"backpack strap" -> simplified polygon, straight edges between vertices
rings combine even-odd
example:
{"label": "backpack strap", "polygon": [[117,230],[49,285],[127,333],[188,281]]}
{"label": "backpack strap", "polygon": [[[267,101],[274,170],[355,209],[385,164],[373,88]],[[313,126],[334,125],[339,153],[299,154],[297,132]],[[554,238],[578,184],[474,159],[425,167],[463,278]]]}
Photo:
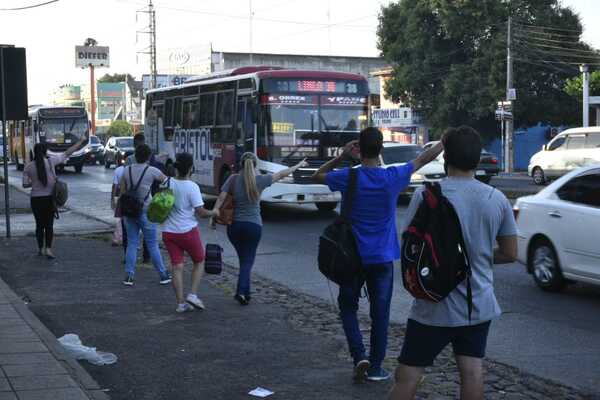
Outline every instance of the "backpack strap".
{"label": "backpack strap", "polygon": [[351,214],[353,206],[354,199],[357,187],[358,169],[354,168],[349,168],[349,181],[347,189],[343,199],[343,201],[341,213],[341,217],[346,223],[350,223],[351,219]]}
{"label": "backpack strap", "polygon": [[[140,177],[134,187],[130,188],[137,193],[138,190],[140,186],[146,172],[149,168],[148,164],[144,169]],[[129,166],[128,169],[130,181],[133,186],[132,170],[132,166]],[[148,191],[148,194],[144,197],[144,201],[147,199],[150,194],[150,191]]]}

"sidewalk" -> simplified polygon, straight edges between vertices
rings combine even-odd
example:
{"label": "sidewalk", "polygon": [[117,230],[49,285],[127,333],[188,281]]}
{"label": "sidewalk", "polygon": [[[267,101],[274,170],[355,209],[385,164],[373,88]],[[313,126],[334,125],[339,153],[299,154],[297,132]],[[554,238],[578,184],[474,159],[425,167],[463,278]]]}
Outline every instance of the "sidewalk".
{"label": "sidewalk", "polygon": [[0,399],[40,400],[45,399],[51,400],[66,399],[72,400],[107,399],[99,387],[79,365],[65,354],[56,339],[28,309],[27,305],[0,279]]}
{"label": "sidewalk", "polygon": [[[33,236],[35,232],[35,223],[30,204],[30,197],[23,189],[19,189],[17,179],[10,177],[9,182],[9,202],[10,210],[11,232],[13,236]],[[68,208],[63,210],[60,213],[61,218],[55,221],[54,227],[56,235],[73,234],[81,234],[112,231],[113,227],[109,224],[99,219],[93,218]],[[0,236],[5,236],[6,229],[5,214],[4,184],[0,186]]]}
{"label": "sidewalk", "polygon": [[[26,296],[31,302],[28,307],[44,322],[56,337],[69,333],[79,334],[85,344],[117,354],[119,359],[116,364],[98,367],[84,363],[83,367],[106,389],[111,399],[250,399],[247,393],[258,386],[274,391],[273,399],[384,399],[392,382],[356,385],[351,383],[351,364],[337,313],[330,303],[298,293],[254,274],[252,305],[242,308],[232,298],[237,272],[228,267],[221,276],[204,277],[200,294],[208,309],[183,315],[176,314],[172,287],[160,287],[156,272],[150,267],[138,267],[134,288],[122,286],[121,248],[111,248],[108,240],[62,237],[57,240],[55,250],[59,258],[53,262],[35,257],[28,246],[19,246],[17,241],[0,241],[0,275],[22,297]],[[571,388],[529,375],[499,363],[488,361],[486,365],[486,399],[576,399],[593,398]],[[419,390],[419,399],[456,399],[458,378],[450,353],[446,352],[428,372]],[[390,329],[389,352],[384,365],[391,371],[395,366],[403,336],[403,327],[394,323]],[[361,316],[363,331],[368,333],[367,319]]]}

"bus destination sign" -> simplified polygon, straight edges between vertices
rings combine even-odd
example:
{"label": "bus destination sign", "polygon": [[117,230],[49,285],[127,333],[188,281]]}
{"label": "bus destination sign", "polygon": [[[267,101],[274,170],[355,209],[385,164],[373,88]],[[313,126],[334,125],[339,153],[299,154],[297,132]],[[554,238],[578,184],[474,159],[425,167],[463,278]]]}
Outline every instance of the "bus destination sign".
{"label": "bus destination sign", "polygon": [[317,104],[316,98],[315,96],[293,95],[263,95],[261,99],[261,104],[296,104],[300,105],[313,104]]}

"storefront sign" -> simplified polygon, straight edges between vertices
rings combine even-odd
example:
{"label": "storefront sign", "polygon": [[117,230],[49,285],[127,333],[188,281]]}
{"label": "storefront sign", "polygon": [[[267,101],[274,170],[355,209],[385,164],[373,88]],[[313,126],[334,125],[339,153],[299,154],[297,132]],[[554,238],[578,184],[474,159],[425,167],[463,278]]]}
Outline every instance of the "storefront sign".
{"label": "storefront sign", "polygon": [[382,128],[390,128],[416,125],[412,114],[412,110],[406,106],[401,108],[385,109],[379,109],[373,110],[371,115],[372,117],[373,125]]}
{"label": "storefront sign", "polygon": [[109,47],[103,46],[76,46],[75,51],[76,67],[85,68],[89,66],[100,67],[110,67],[109,51]]}

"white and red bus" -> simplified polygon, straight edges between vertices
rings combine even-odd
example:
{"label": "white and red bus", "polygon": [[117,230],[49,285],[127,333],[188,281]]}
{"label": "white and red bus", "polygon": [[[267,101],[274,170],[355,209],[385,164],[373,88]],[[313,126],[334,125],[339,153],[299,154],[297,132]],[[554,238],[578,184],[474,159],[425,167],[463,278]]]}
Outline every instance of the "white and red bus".
{"label": "white and red bus", "polygon": [[309,167],[298,170],[294,175],[274,185],[263,192],[261,201],[275,203],[315,203],[320,210],[333,210],[340,199],[339,193],[332,193],[326,186],[312,183],[310,177],[319,166],[337,153],[342,145],[355,138],[368,122],[368,84],[365,78],[357,74],[317,71],[285,70],[271,67],[245,67],[197,78],[182,85],[147,91],[146,100],[145,133],[148,141],[159,155],[172,158],[179,152],[193,153],[195,164],[194,180],[208,193],[216,194],[229,174],[237,170],[236,165],[242,152],[253,151],[259,158],[259,168],[262,172],[273,173],[292,165],[304,158],[308,159]]}

